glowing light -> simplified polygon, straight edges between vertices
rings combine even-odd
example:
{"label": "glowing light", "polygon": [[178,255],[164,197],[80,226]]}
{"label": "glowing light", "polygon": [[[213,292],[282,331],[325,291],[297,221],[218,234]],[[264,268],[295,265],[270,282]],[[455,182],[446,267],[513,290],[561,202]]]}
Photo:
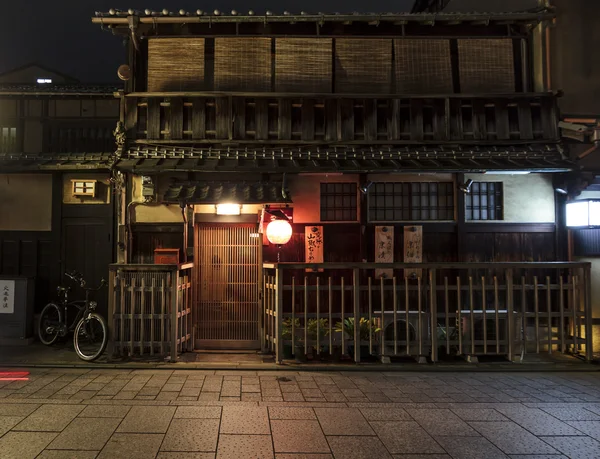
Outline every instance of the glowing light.
{"label": "glowing light", "polygon": [[52,83],[52,79],[44,78],[38,78],[37,81],[38,84],[50,84]]}
{"label": "glowing light", "polygon": [[239,204],[231,203],[228,203],[224,204],[217,204],[216,207],[216,214],[219,215],[240,215],[241,213],[241,205]]}
{"label": "glowing light", "polygon": [[566,227],[585,227],[600,226],[600,201],[594,200],[578,200],[576,201],[567,202],[566,207]]}
{"label": "glowing light", "polygon": [[0,381],[27,381],[29,380],[28,376],[30,372],[0,372]]}
{"label": "glowing light", "polygon": [[290,239],[292,235],[292,228],[288,220],[273,220],[267,225],[266,232],[267,238],[271,244],[279,245],[283,245],[287,243]]}

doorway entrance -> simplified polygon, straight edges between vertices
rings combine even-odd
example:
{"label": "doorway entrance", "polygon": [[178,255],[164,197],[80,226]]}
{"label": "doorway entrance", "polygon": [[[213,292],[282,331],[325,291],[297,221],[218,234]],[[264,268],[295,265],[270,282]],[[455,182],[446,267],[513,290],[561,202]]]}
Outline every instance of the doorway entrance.
{"label": "doorway entrance", "polygon": [[200,349],[260,349],[260,340],[259,303],[261,240],[257,235],[256,224],[232,224],[202,223],[195,226],[196,265],[196,281],[195,348]]}

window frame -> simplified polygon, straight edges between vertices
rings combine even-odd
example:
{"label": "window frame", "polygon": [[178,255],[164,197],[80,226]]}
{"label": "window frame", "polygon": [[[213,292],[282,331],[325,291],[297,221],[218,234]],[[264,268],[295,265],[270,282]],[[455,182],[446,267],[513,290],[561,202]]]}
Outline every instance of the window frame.
{"label": "window frame", "polygon": [[[360,203],[358,194],[359,192],[357,183],[349,181],[341,181],[337,182],[319,182],[319,214],[320,222],[327,223],[355,223],[359,221]],[[324,198],[328,197],[336,198],[337,197],[349,197],[354,200],[354,207],[351,202],[349,209],[342,207],[341,212],[350,211],[354,210],[353,219],[324,219],[324,211],[336,212],[338,209],[336,208],[334,202],[334,207],[330,209],[328,208],[324,210]],[[325,186],[333,186],[340,185],[346,185],[353,189],[353,193],[347,192],[342,192],[341,194],[331,193],[324,193],[323,188]]]}
{"label": "window frame", "polygon": [[[505,220],[504,182],[500,181],[474,181],[470,188],[470,192],[464,196],[464,208],[465,222],[469,223],[476,222],[496,222]],[[495,216],[500,218],[473,218],[475,211],[479,212],[480,217],[483,209],[490,214],[493,209]],[[486,199],[487,204],[485,208],[481,205],[483,195]],[[486,188],[486,193],[482,195],[481,184],[485,184]],[[477,208],[473,203],[474,197],[478,198],[479,204]],[[489,205],[490,197],[494,197],[494,202],[493,206]],[[493,184],[495,189],[490,192],[490,184]],[[471,200],[471,206],[468,205]]]}

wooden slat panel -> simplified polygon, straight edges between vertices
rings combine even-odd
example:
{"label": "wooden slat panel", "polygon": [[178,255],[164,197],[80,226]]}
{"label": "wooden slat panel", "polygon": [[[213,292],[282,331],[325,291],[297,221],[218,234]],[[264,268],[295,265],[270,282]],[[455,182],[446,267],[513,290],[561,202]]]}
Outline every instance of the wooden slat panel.
{"label": "wooden slat panel", "polygon": [[396,39],[394,42],[396,93],[411,94],[420,94],[425,93],[434,94],[453,93],[453,88],[450,48],[450,41],[446,39]]}
{"label": "wooden slat panel", "polygon": [[399,139],[400,133],[400,99],[394,99],[390,101],[390,106],[388,112],[388,140],[395,140]]}
{"label": "wooden slat panel", "polygon": [[448,116],[450,117],[450,134],[452,140],[458,140],[463,139],[462,119],[461,106],[461,101],[456,99],[450,99],[449,108],[450,108],[450,112]]}
{"label": "wooden slat panel", "polygon": [[271,63],[272,59],[270,38],[244,37],[246,38],[215,38],[215,52],[214,75],[215,90],[224,91],[271,91]]}
{"label": "wooden slat panel", "polygon": [[279,140],[290,140],[291,138],[292,123],[291,118],[292,108],[291,99],[279,99],[278,104],[279,108],[278,119],[278,136]]}
{"label": "wooden slat panel", "polygon": [[484,101],[480,99],[474,99],[472,107],[473,109],[473,124],[474,140],[481,140],[486,139],[487,135],[487,130],[485,114],[485,108]]}
{"label": "wooden slat panel", "polygon": [[[138,129],[138,99],[132,97],[130,98],[125,98],[125,117],[124,124],[125,130],[129,132],[134,129]],[[128,137],[135,137],[135,135],[128,135]]]}
{"label": "wooden slat panel", "polygon": [[216,135],[218,139],[230,139],[229,133],[231,122],[230,99],[223,97],[219,97],[215,99],[216,117]]}
{"label": "wooden slat panel", "polygon": [[364,99],[364,140],[377,140],[377,99]]}
{"label": "wooden slat panel", "polygon": [[206,136],[206,122],[205,103],[205,99],[194,99],[193,103],[192,112],[192,137],[195,139],[204,139]]}
{"label": "wooden slat panel", "polygon": [[335,93],[364,93],[389,94],[391,90],[392,40],[388,39],[353,39],[342,38],[336,39],[335,52]]}
{"label": "wooden slat panel", "polygon": [[189,38],[149,38],[148,43],[148,91],[152,92],[159,91],[186,91],[207,89],[204,84],[204,56],[205,42],[204,38]]}
{"label": "wooden slat panel", "polygon": [[555,107],[555,101],[550,98],[542,98],[541,105],[541,109],[542,125],[545,139],[555,139],[557,136],[557,132],[556,130],[558,122],[556,118]]}
{"label": "wooden slat panel", "polygon": [[183,100],[180,98],[172,98],[170,104],[170,139],[182,139],[183,135]]}
{"label": "wooden slat panel", "polygon": [[232,130],[234,139],[246,139],[246,126],[245,122],[246,118],[246,99],[241,97],[237,97],[232,99],[232,108],[233,126]]}
{"label": "wooden slat panel", "polygon": [[256,101],[256,140],[264,140],[268,139],[268,100],[263,98],[257,98]]}
{"label": "wooden slat panel", "polygon": [[525,100],[519,100],[518,107],[519,128],[520,132],[520,138],[526,140],[533,139],[533,135],[532,116],[531,107],[529,101]]}
{"label": "wooden slat panel", "polygon": [[513,57],[513,45],[511,39],[458,39],[460,81],[461,91],[465,93],[510,93],[515,92],[515,73]]}
{"label": "wooden slat panel", "polygon": [[325,140],[338,140],[338,128],[337,124],[338,118],[337,114],[338,108],[338,100],[334,99],[326,99],[325,102]]}
{"label": "wooden slat panel", "polygon": [[302,126],[302,132],[301,136],[302,140],[314,140],[315,130],[314,105],[314,100],[310,99],[303,99],[302,104],[301,120]]}
{"label": "wooden slat panel", "polygon": [[160,99],[156,98],[149,98],[148,101],[148,110],[147,139],[160,139]]}
{"label": "wooden slat panel", "polygon": [[339,111],[341,136],[341,140],[354,140],[355,135],[354,132],[354,99],[341,99],[339,105]]}
{"label": "wooden slat panel", "polygon": [[331,93],[332,88],[332,39],[328,38],[276,38],[275,43],[276,48],[275,63],[275,83],[276,91],[285,92]]}

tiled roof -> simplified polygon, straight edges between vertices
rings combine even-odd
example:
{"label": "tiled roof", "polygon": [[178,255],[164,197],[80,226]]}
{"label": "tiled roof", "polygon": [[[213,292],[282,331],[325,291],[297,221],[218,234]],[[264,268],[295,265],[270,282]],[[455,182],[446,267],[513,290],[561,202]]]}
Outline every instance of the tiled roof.
{"label": "tiled roof", "polygon": [[263,11],[250,10],[246,12],[239,12],[235,10],[228,12],[217,10],[207,11],[199,9],[195,11],[182,10],[153,10],[149,9],[141,10],[131,9],[123,10],[111,8],[108,12],[96,12],[92,22],[107,24],[127,23],[127,16],[138,16],[141,22],[161,22],[165,20],[169,22],[328,22],[362,21],[367,22],[379,21],[384,22],[397,22],[401,21],[414,22],[437,22],[502,20],[523,21],[534,21],[554,17],[553,13],[547,10],[533,11],[501,12],[460,12],[422,13],[392,12],[350,12],[346,13],[332,12],[299,12],[293,13],[288,11],[274,12],[269,10]]}
{"label": "tiled roof", "polygon": [[288,194],[284,197],[282,191],[282,183],[270,182],[208,182],[204,181],[200,182],[186,182],[176,181],[171,184],[164,196],[163,202],[179,202],[184,201],[188,203],[199,204],[211,204],[233,202],[244,204],[277,203],[287,203],[292,202]]}
{"label": "tiled roof", "polygon": [[8,95],[13,94],[53,95],[75,95],[79,94],[92,95],[108,95],[112,96],[115,92],[123,88],[112,85],[96,85],[74,84],[0,84],[0,94]]}

